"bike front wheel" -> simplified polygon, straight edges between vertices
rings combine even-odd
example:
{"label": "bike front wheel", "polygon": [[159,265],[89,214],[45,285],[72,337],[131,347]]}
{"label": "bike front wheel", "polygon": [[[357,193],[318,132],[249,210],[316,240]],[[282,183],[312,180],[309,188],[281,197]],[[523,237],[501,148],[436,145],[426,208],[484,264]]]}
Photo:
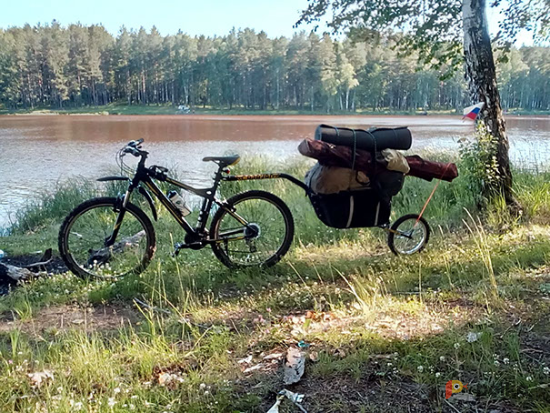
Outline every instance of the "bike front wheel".
{"label": "bike front wheel", "polygon": [[146,268],[154,254],[156,241],[154,229],[148,216],[139,208],[128,202],[118,229],[117,237],[112,241],[113,232],[120,215],[119,201],[115,198],[105,198],[90,199],[76,207],[67,217],[61,226],[58,240],[60,255],[70,271],[82,278],[109,279],[115,279],[131,274],[139,274]]}
{"label": "bike front wheel", "polygon": [[401,217],[392,225],[388,237],[388,245],[392,252],[397,255],[410,255],[423,250],[429,239],[430,233],[430,228],[427,222],[424,218],[414,214],[410,214]]}
{"label": "bike front wheel", "polygon": [[214,216],[210,229],[210,237],[214,254],[223,264],[230,268],[249,267],[269,267],[275,265],[288,252],[294,236],[294,224],[291,212],[285,203],[278,197],[268,192],[255,190],[238,194],[228,200],[226,205],[218,210]]}

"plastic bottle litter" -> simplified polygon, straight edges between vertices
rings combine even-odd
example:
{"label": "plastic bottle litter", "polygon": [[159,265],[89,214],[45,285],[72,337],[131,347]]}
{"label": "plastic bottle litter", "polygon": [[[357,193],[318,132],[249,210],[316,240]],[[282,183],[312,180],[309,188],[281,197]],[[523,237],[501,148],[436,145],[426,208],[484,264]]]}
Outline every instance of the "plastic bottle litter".
{"label": "plastic bottle litter", "polygon": [[170,200],[177,208],[184,217],[190,214],[191,212],[187,207],[183,198],[175,191],[169,191],[167,195]]}

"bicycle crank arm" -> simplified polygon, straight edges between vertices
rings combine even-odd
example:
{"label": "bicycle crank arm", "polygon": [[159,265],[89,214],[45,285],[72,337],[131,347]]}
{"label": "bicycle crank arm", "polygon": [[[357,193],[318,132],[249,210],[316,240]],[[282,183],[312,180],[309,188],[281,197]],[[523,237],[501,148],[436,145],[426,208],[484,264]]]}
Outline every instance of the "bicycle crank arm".
{"label": "bicycle crank arm", "polygon": [[173,257],[178,256],[180,250],[184,249],[188,249],[199,250],[205,247],[206,245],[208,245],[201,241],[197,242],[189,243],[177,243],[175,244],[175,248],[172,254],[170,255]]}

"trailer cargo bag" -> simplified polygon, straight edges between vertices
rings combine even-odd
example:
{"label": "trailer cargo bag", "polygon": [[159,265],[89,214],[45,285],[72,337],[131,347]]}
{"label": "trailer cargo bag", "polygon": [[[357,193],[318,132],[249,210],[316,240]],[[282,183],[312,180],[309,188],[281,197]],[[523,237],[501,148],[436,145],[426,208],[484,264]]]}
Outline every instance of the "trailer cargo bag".
{"label": "trailer cargo bag", "polygon": [[311,202],[318,217],[325,225],[336,228],[347,228],[370,227],[379,226],[388,223],[391,211],[391,201],[385,201],[378,196],[376,191],[371,189],[356,191],[348,191],[327,195],[310,193],[309,196]]}

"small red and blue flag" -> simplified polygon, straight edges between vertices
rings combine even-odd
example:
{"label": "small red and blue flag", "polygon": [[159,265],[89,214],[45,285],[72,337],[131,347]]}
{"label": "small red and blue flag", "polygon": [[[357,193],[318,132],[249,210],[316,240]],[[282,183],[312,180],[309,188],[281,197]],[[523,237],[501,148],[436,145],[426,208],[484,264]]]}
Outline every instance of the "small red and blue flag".
{"label": "small red and blue flag", "polygon": [[472,106],[468,107],[463,110],[463,115],[464,115],[462,119],[467,118],[472,120],[476,120],[477,117],[481,110],[485,105],[483,101]]}

